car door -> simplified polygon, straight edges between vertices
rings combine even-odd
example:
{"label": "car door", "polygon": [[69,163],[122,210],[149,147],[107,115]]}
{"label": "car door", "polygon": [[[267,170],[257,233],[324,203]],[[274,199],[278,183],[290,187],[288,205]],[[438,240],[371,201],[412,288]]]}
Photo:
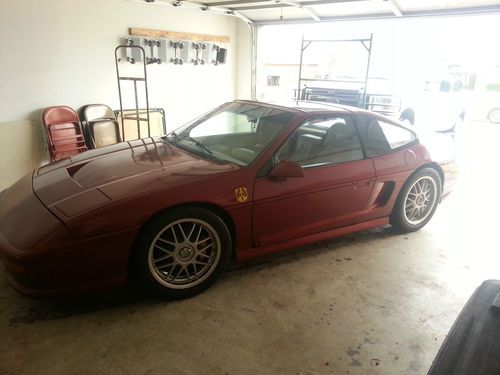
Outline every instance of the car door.
{"label": "car door", "polygon": [[349,117],[336,115],[326,118],[316,118],[301,125],[276,152],[274,163],[284,160],[292,161],[302,166],[305,176],[278,181],[267,176],[257,178],[254,186],[253,229],[254,241],[258,247],[308,235],[357,222],[369,199],[375,177],[374,167],[371,159],[365,159],[359,139],[354,125]]}

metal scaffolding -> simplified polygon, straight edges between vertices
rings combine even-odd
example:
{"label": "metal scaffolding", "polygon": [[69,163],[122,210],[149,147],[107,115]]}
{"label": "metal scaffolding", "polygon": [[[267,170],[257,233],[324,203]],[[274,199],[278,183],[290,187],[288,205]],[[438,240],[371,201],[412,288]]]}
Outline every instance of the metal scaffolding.
{"label": "metal scaffolding", "polygon": [[[299,75],[296,99],[306,99],[305,89],[301,89],[303,82],[341,82],[364,83],[363,94],[362,108],[365,108],[366,104],[366,92],[370,66],[373,38],[373,34],[370,34],[370,38],[358,39],[347,39],[325,40],[307,40],[302,37],[301,51],[300,56]],[[351,81],[328,79],[304,78],[302,77],[303,59],[306,49],[313,43],[337,43],[339,42],[347,42],[360,43],[367,50],[367,61],[364,81]]]}

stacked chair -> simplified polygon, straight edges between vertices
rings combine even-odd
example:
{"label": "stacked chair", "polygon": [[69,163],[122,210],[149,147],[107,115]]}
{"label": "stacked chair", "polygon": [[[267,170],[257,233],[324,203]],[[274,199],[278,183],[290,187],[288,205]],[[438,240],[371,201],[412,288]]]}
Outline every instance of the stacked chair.
{"label": "stacked chair", "polygon": [[69,107],[65,106],[53,106],[45,109],[42,114],[42,123],[51,161],[55,161],[75,155],[87,150],[87,147],[79,118],[75,111]]}
{"label": "stacked chair", "polygon": [[115,114],[111,108],[105,105],[99,104],[85,105],[81,110],[81,114],[83,121],[83,127],[86,137],[86,141],[90,148],[97,148],[122,142],[118,121],[117,123]]}
{"label": "stacked chair", "polygon": [[[80,118],[73,109],[67,106],[54,106],[46,108],[42,114],[42,122],[51,162],[75,155],[87,150],[106,146],[130,140],[165,135],[166,130],[164,109],[158,108],[149,110],[149,127],[147,120],[147,110],[124,110],[122,115],[120,111],[114,111],[108,106],[101,104],[92,104],[81,107]],[[138,111],[139,121],[135,120],[132,116],[136,116]],[[125,137],[121,132],[127,133]]]}

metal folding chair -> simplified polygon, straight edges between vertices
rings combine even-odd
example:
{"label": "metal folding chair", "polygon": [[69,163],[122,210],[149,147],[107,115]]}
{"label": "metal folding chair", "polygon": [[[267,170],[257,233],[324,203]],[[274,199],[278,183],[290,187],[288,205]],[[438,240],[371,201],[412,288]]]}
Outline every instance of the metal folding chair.
{"label": "metal folding chair", "polygon": [[83,120],[84,129],[87,138],[90,142],[92,148],[97,148],[121,142],[120,130],[118,122],[116,120],[115,114],[111,108],[102,104],[90,104],[92,105],[87,105],[82,108],[81,113]]}
{"label": "metal folding chair", "polygon": [[53,106],[45,109],[42,114],[42,123],[50,157],[52,161],[63,159],[80,153],[87,150],[87,148],[79,118],[75,111],[71,108],[67,106]]}

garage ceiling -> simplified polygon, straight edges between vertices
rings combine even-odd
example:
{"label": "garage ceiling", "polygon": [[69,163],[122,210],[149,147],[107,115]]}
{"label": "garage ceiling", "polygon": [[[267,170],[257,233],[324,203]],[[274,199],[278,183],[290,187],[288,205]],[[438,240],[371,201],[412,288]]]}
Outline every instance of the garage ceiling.
{"label": "garage ceiling", "polygon": [[253,23],[296,22],[313,21],[327,21],[343,19],[353,19],[391,17],[407,17],[458,14],[500,12],[500,5],[498,0],[193,0],[134,0],[137,1],[181,7],[197,7],[202,10],[225,14],[234,15]]}

